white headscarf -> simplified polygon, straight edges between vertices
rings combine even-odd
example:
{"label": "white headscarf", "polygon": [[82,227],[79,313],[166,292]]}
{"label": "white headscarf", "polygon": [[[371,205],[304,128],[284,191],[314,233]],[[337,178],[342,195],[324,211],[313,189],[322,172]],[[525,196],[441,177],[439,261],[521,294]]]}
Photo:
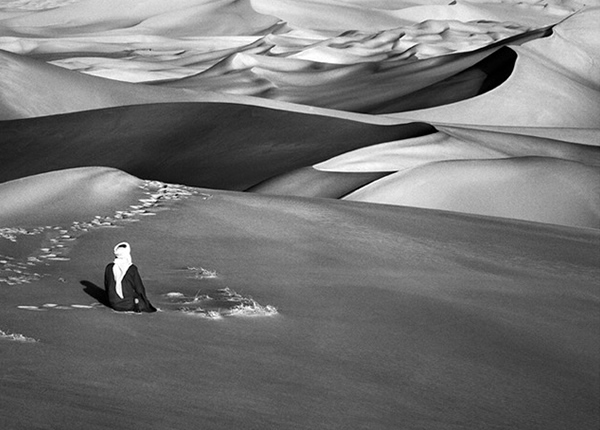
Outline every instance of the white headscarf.
{"label": "white headscarf", "polygon": [[116,292],[118,296],[122,299],[124,298],[122,290],[122,281],[128,269],[132,265],[131,250],[130,245],[126,242],[122,242],[115,246],[114,251],[115,257],[113,269],[113,274],[115,279],[116,285]]}

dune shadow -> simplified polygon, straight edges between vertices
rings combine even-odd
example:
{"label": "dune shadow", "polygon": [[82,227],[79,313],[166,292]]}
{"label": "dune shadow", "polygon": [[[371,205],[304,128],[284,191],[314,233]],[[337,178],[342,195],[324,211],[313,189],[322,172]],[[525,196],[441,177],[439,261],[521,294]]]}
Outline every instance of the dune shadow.
{"label": "dune shadow", "polygon": [[110,307],[109,303],[108,298],[104,289],[91,282],[83,279],[80,283],[84,286],[83,291],[90,296],[106,307]]}

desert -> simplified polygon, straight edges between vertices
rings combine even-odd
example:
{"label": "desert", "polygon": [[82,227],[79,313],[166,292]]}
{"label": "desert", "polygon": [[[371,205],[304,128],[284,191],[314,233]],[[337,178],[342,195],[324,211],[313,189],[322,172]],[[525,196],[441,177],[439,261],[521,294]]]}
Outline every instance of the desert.
{"label": "desert", "polygon": [[[600,425],[600,290],[600,2],[575,0],[282,0],[275,2],[260,0],[0,0],[0,427],[8,429],[190,429],[597,429]],[[116,312],[106,300],[104,270],[113,259],[114,245],[126,240],[156,313]]]}

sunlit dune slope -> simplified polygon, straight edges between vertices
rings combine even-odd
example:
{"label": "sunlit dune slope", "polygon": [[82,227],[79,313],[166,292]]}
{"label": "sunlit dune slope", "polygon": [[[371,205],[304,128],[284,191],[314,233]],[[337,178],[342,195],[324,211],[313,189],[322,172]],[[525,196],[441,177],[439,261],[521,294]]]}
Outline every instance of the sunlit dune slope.
{"label": "sunlit dune slope", "polygon": [[571,130],[559,129],[547,130],[548,134],[553,131],[557,138],[553,139],[514,133],[511,128],[493,131],[464,127],[436,126],[437,132],[422,136],[374,145],[345,153],[316,165],[315,168],[326,171],[353,172],[398,171],[433,162],[449,160],[494,159],[529,156],[548,157],[579,162],[591,166],[600,167],[600,148],[592,145],[600,140],[600,130],[587,130],[578,137],[584,144],[563,140],[571,137]]}
{"label": "sunlit dune slope", "polygon": [[17,119],[53,115],[65,113],[139,104],[185,102],[197,101],[202,102],[235,103],[262,106],[283,110],[313,113],[344,118],[354,116],[365,122],[398,123],[410,122],[405,120],[370,119],[360,115],[321,109],[240,95],[216,93],[202,89],[181,89],[131,83],[102,78],[64,69],[42,61],[0,50],[0,70],[5,79],[0,80],[0,120]]}
{"label": "sunlit dune slope", "polygon": [[167,91],[150,87],[145,88],[85,75],[7,52],[0,50],[0,67],[3,78],[0,82],[0,119],[10,119],[39,116],[114,106],[155,102],[160,101],[184,101],[193,99],[181,91]]}
{"label": "sunlit dune slope", "polygon": [[[437,125],[437,133],[361,148],[315,165],[316,169],[328,172],[364,173],[371,172],[399,172],[369,184],[346,198],[370,202],[424,207],[584,227],[600,228],[600,187],[600,150],[596,145],[600,136],[597,130],[590,130],[577,136],[584,144],[513,133],[510,128],[494,131]],[[557,128],[553,131],[556,138],[569,138],[569,130]],[[318,176],[313,176],[312,181],[318,181]]]}
{"label": "sunlit dune slope", "polygon": [[394,174],[370,184],[346,197],[352,200],[440,209],[566,225],[600,229],[600,170],[582,164],[549,158],[522,157],[497,160],[459,160],[430,163]]}
{"label": "sunlit dune slope", "polygon": [[[356,43],[362,52],[379,51],[381,45],[400,46],[397,51],[389,48],[373,59],[355,60],[339,60],[334,53],[345,49],[326,49],[321,55],[309,53],[317,47],[308,46],[298,54],[294,54],[291,47],[286,48],[292,52],[270,54],[280,48],[276,45],[266,54],[240,52],[225,59],[209,69],[194,76],[162,84],[164,86],[186,89],[202,88],[223,93],[242,94],[326,108],[373,113],[402,111],[440,105],[464,99],[486,91],[501,83],[509,75],[515,58],[506,52],[495,53],[504,45],[521,43],[547,34],[550,30],[545,28],[525,31],[493,43],[493,39],[479,49],[456,53],[442,50],[434,55],[424,55],[422,59],[418,49],[419,42],[404,41],[405,30],[399,29],[386,34],[364,35],[342,35],[332,46],[349,46],[348,51]],[[429,30],[433,35],[453,31],[451,23],[429,23]]]}
{"label": "sunlit dune slope", "polygon": [[284,0],[277,2],[266,0],[251,0],[252,6],[259,12],[279,17],[293,27],[331,30],[352,28],[374,30],[385,29],[399,23],[405,24],[420,23],[428,19],[437,19],[469,21],[480,20],[522,22],[532,26],[541,26],[550,24],[555,20],[565,16],[581,7],[583,2],[567,2],[558,0],[542,1],[534,0],[525,2],[514,0],[495,1],[465,0],[448,1],[440,0],[429,1],[425,0],[371,1],[367,3],[358,0],[344,1],[314,0]]}
{"label": "sunlit dune slope", "polygon": [[181,36],[203,34],[249,34],[258,33],[267,29],[278,22],[277,18],[256,13],[250,6],[249,1],[217,0],[180,0],[170,3],[166,3],[160,0],[148,0],[141,2],[125,2],[118,0],[81,0],[59,8],[30,13],[2,20],[2,35],[12,35],[53,36],[69,34],[96,33],[111,31],[142,34],[146,33],[157,34],[163,33]]}
{"label": "sunlit dune slope", "polygon": [[[140,103],[215,100],[215,93],[225,96],[250,96],[256,105],[265,99],[354,112],[387,113],[419,110],[462,101],[487,92],[502,84],[511,74],[516,56],[502,46],[522,44],[550,33],[552,25],[566,17],[568,7],[560,13],[531,13],[542,18],[534,23],[508,20],[494,12],[486,15],[485,10],[471,4],[412,7],[411,3],[379,9],[373,5],[368,19],[363,17],[361,22],[340,22],[343,28],[325,30],[312,26],[291,30],[276,18],[252,12],[251,6],[264,9],[262,2],[242,2],[189,0],[178,4],[179,9],[170,13],[160,2],[151,2],[146,9],[89,0],[54,9],[3,20],[6,35],[0,38],[0,49],[49,61],[74,71],[120,80],[151,83],[164,89],[120,86],[100,80],[84,80],[72,73],[60,73],[46,65],[13,57],[4,60],[11,86],[0,88],[4,118],[20,118],[123,105]],[[242,26],[238,32],[220,24],[238,20],[241,15],[253,23],[270,22],[261,33]],[[315,2],[310,7],[327,7],[345,17],[363,9],[356,6]],[[200,22],[185,30],[187,22],[182,15],[191,8],[212,23],[205,28]],[[30,82],[52,81],[50,93],[26,86]],[[388,17],[384,28],[376,22],[376,9]],[[293,0],[289,6],[296,11],[309,7]],[[415,12],[407,22],[399,17]],[[500,5],[503,10],[513,10],[514,6]],[[274,12],[289,13],[275,6]]]}
{"label": "sunlit dune slope", "polygon": [[498,126],[598,128],[600,115],[600,64],[597,60],[598,45],[596,41],[600,35],[600,27],[596,24],[600,19],[600,8],[590,8],[570,17],[553,28],[552,36],[531,41],[524,45],[512,47],[519,54],[513,72],[506,81],[492,91],[471,99],[449,105],[393,115],[399,118],[409,118],[415,120],[461,124],[494,125]]}
{"label": "sunlit dune slope", "polygon": [[[236,97],[253,96],[254,100],[245,100],[246,103],[267,104],[260,99],[290,102],[319,107],[371,113],[396,112],[426,108],[463,100],[488,91],[499,85],[510,75],[515,59],[514,53],[502,46],[508,43],[516,43],[545,34],[545,29],[520,34],[468,53],[456,53],[413,61],[410,53],[387,59],[377,60],[345,64],[330,63],[284,55],[265,55],[273,50],[268,41],[239,48],[239,52],[231,54],[236,48],[224,47],[218,55],[227,55],[223,60],[199,73],[195,71],[202,59],[202,54],[193,54],[186,58],[170,54],[171,60],[165,65],[149,56],[147,62],[128,61],[126,69],[112,73],[108,72],[116,59],[110,59],[96,74],[111,76],[115,73],[141,75],[156,73],[159,77],[173,69],[175,75],[188,73],[195,76],[169,79],[149,85],[120,82],[67,70],[25,56],[0,51],[0,68],[6,78],[0,88],[0,114],[3,119],[23,118],[141,103],[197,101],[227,101]],[[192,69],[185,73],[185,63]],[[128,54],[116,52],[117,57]],[[371,40],[367,36],[365,44]]]}
{"label": "sunlit dune slope", "polygon": [[45,225],[58,224],[82,218],[92,218],[97,215],[110,214],[121,207],[126,206],[131,200],[140,195],[139,188],[142,181],[115,169],[100,167],[89,167],[47,173],[6,182],[0,183],[0,199],[2,206],[0,213],[0,226],[38,226],[41,218]]}
{"label": "sunlit dune slope", "polygon": [[[141,178],[215,188],[243,190],[267,179],[302,167],[306,167],[353,149],[383,142],[417,136],[432,132],[433,127],[423,124],[411,124],[388,126],[378,126],[347,120],[242,105],[211,103],[182,103],[132,106],[38,118],[0,122],[0,146],[3,168],[0,172],[0,182],[63,168],[99,165],[118,168]],[[24,152],[33,155],[25,164],[23,158]]]}

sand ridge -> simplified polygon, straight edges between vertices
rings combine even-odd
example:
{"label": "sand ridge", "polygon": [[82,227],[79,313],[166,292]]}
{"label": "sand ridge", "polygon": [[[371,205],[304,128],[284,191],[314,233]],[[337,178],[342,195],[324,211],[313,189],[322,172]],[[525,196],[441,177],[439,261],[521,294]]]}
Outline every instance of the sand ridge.
{"label": "sand ridge", "polygon": [[[458,8],[462,12],[444,13],[423,11],[418,20],[399,27],[397,17],[392,18],[396,24],[383,28],[345,27],[337,33],[287,28],[275,17],[262,35],[241,29],[239,33],[226,27],[215,29],[214,33],[177,34],[183,24],[180,15],[171,19],[159,2],[143,9],[134,7],[121,12],[122,7],[92,1],[1,21],[9,31],[0,41],[0,48],[19,54],[40,58],[71,70],[119,80],[151,83],[172,91],[160,91],[156,88],[116,86],[101,80],[83,80],[75,75],[56,71],[31,62],[16,66],[14,56],[6,66],[13,82],[53,80],[53,102],[39,98],[45,92],[12,86],[5,89],[4,118],[19,118],[122,105],[126,99],[133,103],[168,101],[211,101],[217,92],[224,102],[227,95],[253,97],[242,102],[260,104],[256,97],[321,107],[366,112],[400,109],[400,105],[389,106],[391,101],[439,83],[471,67],[492,53],[494,46],[522,43],[529,38],[541,36],[545,27],[565,17],[553,16],[553,22],[541,21],[533,26],[504,21],[479,13],[470,17],[462,11],[463,6],[439,6],[451,10]],[[207,3],[197,0],[179,3],[177,7],[206,8],[235,20],[240,15],[249,16],[249,2],[227,2]],[[155,28],[150,31],[126,25],[134,16],[136,20],[162,20],[158,27],[178,24],[163,34]],[[463,88],[462,98],[472,97],[482,91],[482,85],[471,75],[463,77],[471,80],[471,95]],[[66,87],[80,80],[78,92],[67,96]],[[413,105],[411,109],[431,107],[432,100]],[[440,89],[436,88],[422,98],[433,99]],[[83,16],[81,10],[89,11],[91,7],[98,8],[95,14]],[[125,29],[102,28],[105,21]],[[440,105],[457,100],[438,96]],[[329,5],[343,14],[347,5]],[[495,74],[484,70],[479,75]],[[211,22],[225,22],[214,17]],[[88,91],[91,86],[97,87],[95,92]],[[29,91],[31,100],[24,96]]]}
{"label": "sand ridge", "polygon": [[491,160],[455,160],[430,163],[393,174],[372,183],[345,197],[350,200],[431,208],[521,219],[533,221],[600,229],[600,171],[582,164],[550,158],[536,157],[520,157]]}

